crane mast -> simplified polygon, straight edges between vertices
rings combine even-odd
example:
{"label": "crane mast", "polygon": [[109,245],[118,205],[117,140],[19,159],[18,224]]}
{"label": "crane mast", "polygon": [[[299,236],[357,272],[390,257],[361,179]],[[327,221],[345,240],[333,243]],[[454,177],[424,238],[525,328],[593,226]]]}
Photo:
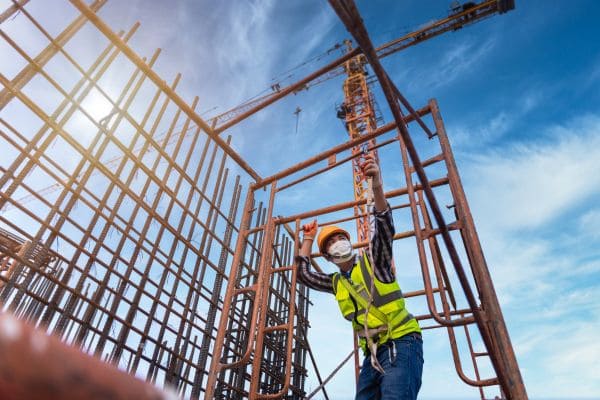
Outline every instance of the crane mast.
{"label": "crane mast", "polygon": [[[337,112],[338,117],[344,121],[350,140],[372,133],[377,127],[377,122],[382,119],[378,117],[375,100],[371,92],[370,87],[374,80],[370,78],[366,66],[367,61],[362,53],[345,62],[344,69],[347,75],[343,85],[344,99]],[[366,200],[368,188],[367,180],[360,168],[361,157],[353,157],[352,162],[354,200]],[[364,242],[370,240],[370,230],[369,213],[366,202],[355,206],[354,211],[356,218],[357,237],[359,242]],[[374,148],[377,140],[372,139],[352,148],[352,155],[365,154],[372,154],[378,163],[377,152]],[[344,42],[347,53],[353,50],[351,41],[347,40]]]}

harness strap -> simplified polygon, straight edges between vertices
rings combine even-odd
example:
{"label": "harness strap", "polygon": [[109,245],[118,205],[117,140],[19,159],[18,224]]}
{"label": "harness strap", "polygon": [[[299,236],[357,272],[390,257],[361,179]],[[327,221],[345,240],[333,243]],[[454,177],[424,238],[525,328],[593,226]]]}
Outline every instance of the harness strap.
{"label": "harness strap", "polygon": [[[371,307],[369,313],[378,319],[384,324],[388,325],[388,328],[393,329],[407,322],[415,317],[405,309],[404,309],[390,320],[387,315],[380,311],[379,309]],[[339,280],[346,289],[350,294],[362,307],[366,309],[368,303],[366,299],[362,296],[356,290],[344,276],[340,276]]]}
{"label": "harness strap", "polygon": [[[340,275],[340,281],[353,298],[366,310],[369,305],[369,301],[359,294],[358,292],[346,278]],[[388,324],[388,319],[387,315],[380,311],[379,309],[370,307],[369,313],[372,314],[384,324]],[[364,317],[367,318],[368,316]]]}
{"label": "harness strap", "polygon": [[384,324],[380,328],[385,327],[388,337],[390,330],[388,324],[387,326],[388,319],[386,315],[376,308],[371,308],[371,301],[366,299],[360,295],[345,277],[341,276],[340,278],[343,286],[347,289],[351,297],[353,298],[366,310],[365,315],[365,322],[363,330],[363,334],[368,348],[370,352],[371,363],[372,367],[384,375],[386,373],[378,361],[376,356],[377,352],[378,340],[372,340],[369,333],[368,322],[368,314],[371,313]]}
{"label": "harness strap", "polygon": [[[386,323],[383,325],[376,328],[367,328],[366,331],[366,336],[367,334],[369,338],[372,338],[379,334],[379,333],[387,331],[388,327]],[[357,335],[362,338],[366,338],[365,334],[365,330],[357,331]]]}

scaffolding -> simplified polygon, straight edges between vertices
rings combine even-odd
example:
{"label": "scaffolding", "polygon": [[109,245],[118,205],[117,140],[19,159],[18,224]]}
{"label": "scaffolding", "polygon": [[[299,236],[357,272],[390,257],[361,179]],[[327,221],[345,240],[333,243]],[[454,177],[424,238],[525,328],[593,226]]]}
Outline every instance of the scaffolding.
{"label": "scaffolding", "polygon": [[[359,47],[294,84],[205,122],[197,113],[198,97],[189,104],[177,94],[180,74],[169,85],[152,69],[161,51],[143,59],[127,44],[140,25],[117,34],[96,13],[106,1],[69,1],[80,14],[60,35],[52,36],[20,0],[2,14],[2,23],[17,12],[47,40],[47,47],[33,55],[3,30],[2,39],[27,65],[11,78],[1,74],[0,148],[6,149],[0,165],[0,307],[62,340],[158,387],[168,386],[184,397],[231,399],[303,399],[310,364],[323,384],[308,339],[310,292],[297,281],[294,258],[298,251],[300,226],[305,219],[346,211],[360,232],[354,247],[360,250],[369,245],[364,181],[356,182],[353,200],[291,215],[274,215],[278,193],[350,162],[356,175],[360,155],[396,145],[406,185],[385,192],[391,207],[412,223],[413,229],[397,233],[393,240],[415,240],[424,288],[403,295],[424,300],[429,311],[417,317],[424,329],[446,329],[457,373],[465,383],[477,387],[483,400],[486,387],[496,388],[508,400],[527,397],[437,103],[434,99],[415,111],[382,69],[379,59],[421,41],[512,8],[511,2],[491,0],[453,11],[448,18],[376,49],[372,45],[357,11],[351,2],[330,1]],[[297,89],[315,84],[342,71],[350,74],[345,86],[347,102],[343,109],[350,140],[267,177],[260,176],[231,146],[232,137],[222,138],[221,133]],[[94,60],[83,63],[76,47],[68,45],[87,22],[106,43]],[[379,126],[364,72],[367,63],[372,67],[395,119]],[[120,76],[120,89],[115,93],[104,84],[107,76]],[[67,68],[77,77],[67,84],[55,72]],[[47,88],[55,95],[47,101],[30,88]],[[467,343],[469,367],[465,368],[461,342]],[[420,134],[426,141],[417,151],[413,137]],[[440,197],[450,206],[445,210],[438,205]]]}

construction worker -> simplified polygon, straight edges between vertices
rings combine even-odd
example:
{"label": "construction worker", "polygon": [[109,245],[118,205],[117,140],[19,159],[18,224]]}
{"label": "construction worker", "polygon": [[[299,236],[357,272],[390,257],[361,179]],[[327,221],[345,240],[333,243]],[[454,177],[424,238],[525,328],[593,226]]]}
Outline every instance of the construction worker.
{"label": "construction worker", "polygon": [[[310,288],[334,294],[344,318],[352,322],[353,329],[359,336],[359,343],[365,355],[360,372],[355,400],[367,399],[394,400],[416,399],[421,385],[423,354],[421,331],[416,319],[406,310],[403,297],[392,267],[392,240],[394,233],[392,213],[384,195],[380,169],[372,156],[366,155],[361,166],[363,174],[372,179],[375,224],[370,243],[370,250],[354,255],[348,232],[336,226],[327,226],[322,228],[317,238],[318,249],[325,259],[335,264],[340,270],[332,274],[319,273],[310,269],[311,248],[317,232],[317,220],[303,226],[303,240],[299,255],[296,260],[299,279]],[[368,311],[368,324],[364,318]]]}

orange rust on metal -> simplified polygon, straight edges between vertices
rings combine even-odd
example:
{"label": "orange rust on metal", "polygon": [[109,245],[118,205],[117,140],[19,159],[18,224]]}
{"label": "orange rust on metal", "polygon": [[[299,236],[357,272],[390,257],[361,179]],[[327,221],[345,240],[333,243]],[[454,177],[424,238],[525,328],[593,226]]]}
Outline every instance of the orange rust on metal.
{"label": "orange rust on metal", "polygon": [[[514,8],[514,0],[486,0],[478,4],[473,8],[465,11],[455,12],[446,17],[428,24],[421,28],[381,45],[376,49],[378,56],[382,58],[423,42],[447,32],[455,31],[465,26],[484,19],[496,13],[504,13]],[[241,105],[216,116],[212,120],[216,128],[216,132],[220,133],[242,121],[263,109],[269,105],[299,90],[306,89],[346,73],[342,65],[355,56],[362,54],[359,47],[350,52],[329,63],[325,66],[294,83],[273,93],[268,94]],[[223,123],[217,126],[219,122]]]}
{"label": "orange rust on metal", "polygon": [[[81,0],[70,0],[94,26],[110,40],[107,47],[85,71],[65,46],[61,35],[54,38],[24,9],[25,0],[17,0],[0,18],[23,17],[52,44],[39,55],[31,55],[3,30],[1,37],[28,63],[16,80],[0,75],[6,101],[26,110],[44,125],[30,138],[11,125],[10,116],[0,119],[0,142],[18,155],[0,167],[0,301],[20,319],[34,321],[83,351],[96,354],[132,374],[143,373],[150,383],[174,386],[181,395],[192,398],[249,398],[254,399],[305,398],[306,355],[310,356],[321,386],[307,397],[317,393],[331,377],[322,380],[307,340],[309,289],[298,284],[294,264],[302,219],[343,211],[351,213],[351,217],[335,215],[335,222],[366,220],[364,189],[355,187],[355,200],[276,217],[278,192],[352,161],[355,175],[360,150],[373,151],[398,140],[407,186],[387,189],[386,198],[406,195],[409,200],[391,208],[412,214],[412,228],[395,234],[394,239],[415,238],[424,285],[404,294],[427,304],[426,314],[416,316],[426,330],[446,327],[457,375],[467,384],[477,386],[483,399],[483,386],[496,385],[511,399],[520,399],[524,392],[507,386],[507,379],[522,385],[513,352],[438,108],[434,100],[415,112],[378,63],[378,58],[510,8],[510,0],[488,0],[436,22],[374,50],[350,0],[341,16],[348,23],[360,46],[294,84],[212,119],[210,126],[196,113],[197,97],[189,107],[175,92],[176,77],[171,88],[151,69],[158,52],[146,63],[126,43],[138,24],[122,40]],[[370,62],[380,80],[395,118],[391,123],[375,128],[367,84],[360,72],[345,93],[348,102],[359,104],[346,115],[350,140],[263,179],[218,134],[288,94],[349,71],[366,60]],[[143,383],[69,347],[70,364],[54,366],[50,360],[27,355],[28,365],[42,366],[52,390],[64,391],[74,376],[68,366],[85,359],[79,373],[110,370],[107,380],[82,384],[82,390],[96,387],[101,395],[109,382],[112,398]],[[31,70],[50,83],[65,100],[52,112],[41,106],[34,95],[21,90],[31,74]],[[116,101],[109,96],[101,78],[117,58],[134,69]],[[45,63],[57,53],[76,69],[80,81],[69,91],[45,70]],[[435,156],[421,161],[411,143],[408,124],[428,135]],[[155,93],[140,119],[131,115],[137,93],[148,77]],[[75,139],[69,124],[77,111],[93,125],[89,141]],[[94,90],[113,107],[107,115],[95,117],[84,104]],[[49,148],[56,139],[66,142],[78,165],[66,167]],[[454,222],[446,223],[434,198],[438,190],[450,195]],[[33,168],[48,177],[60,191],[56,198],[28,178]],[[463,325],[474,368],[463,368],[457,343]],[[498,377],[481,379],[478,366],[479,358],[490,358]],[[23,378],[40,379],[39,369],[16,369]],[[476,350],[470,335],[480,333],[485,351]],[[448,234],[465,246],[466,257],[459,256]],[[422,169],[435,163],[437,179],[429,180]],[[399,134],[375,144],[376,137],[397,128]],[[245,170],[243,177],[227,183],[229,172]],[[26,204],[14,196],[29,193],[36,205]],[[238,210],[243,187],[248,191],[241,217]],[[0,369],[11,352],[4,351],[0,339]],[[310,173],[307,168],[323,160],[328,165]],[[363,236],[353,247],[362,249],[369,241]],[[432,134],[422,118],[433,121],[436,134]],[[447,268],[443,254],[450,254],[454,268]],[[70,25],[64,32],[65,40],[76,33]],[[303,175],[283,184],[282,180],[296,173]],[[60,353],[62,345],[53,338],[52,347]],[[76,390],[59,397],[86,395]],[[157,132],[157,126],[167,124],[166,133]],[[449,283],[454,271],[460,285]],[[353,352],[357,375],[358,351]],[[129,140],[125,132],[130,127],[134,128]],[[184,116],[183,130],[175,131]],[[409,112],[403,116],[399,103]]]}
{"label": "orange rust on metal", "polygon": [[10,6],[4,11],[0,15],[0,24],[7,20],[9,18],[13,16],[20,8],[21,7],[26,4],[30,0],[19,0],[14,3],[14,4]]}
{"label": "orange rust on metal", "polygon": [[[333,147],[304,161],[293,166],[285,169],[271,176],[265,178],[257,182],[254,187],[257,189],[266,186],[275,180],[279,180],[299,171],[342,151],[352,148],[392,130],[396,127],[396,123],[388,123],[376,129],[372,132]],[[424,107],[417,111],[418,115],[425,115],[430,112],[428,107]],[[411,115],[404,117],[404,122],[407,123],[411,122],[415,119]]]}
{"label": "orange rust on metal", "polygon": [[[277,218],[279,223],[285,223],[293,221],[296,219],[301,219],[301,220],[346,209],[353,207],[358,204],[365,204],[367,200],[355,200],[353,201],[345,202],[330,206],[305,212],[290,216]],[[408,194],[406,188],[397,189],[391,190],[385,193],[385,198],[392,198]],[[432,187],[435,187],[445,185],[449,182],[447,177],[436,179],[430,182]],[[421,188],[420,184],[415,186],[417,190]]]}
{"label": "orange rust on metal", "polygon": [[229,146],[181,97],[166,84],[164,80],[145,63],[130,47],[126,45],[118,35],[111,30],[109,26],[100,19],[90,7],[80,0],[70,0],[73,5],[83,14],[114,44],[167,95],[179,107],[196,123],[234,160],[253,178],[257,181],[261,179],[258,173]]}
{"label": "orange rust on metal", "polygon": [[[56,37],[55,41],[61,46],[68,42],[81,28],[87,20],[83,15],[80,15],[62,32]],[[21,89],[39,72],[34,64],[28,64],[10,81],[15,88]],[[58,53],[60,47],[50,44],[33,59],[38,66],[43,66]],[[0,109],[4,108],[13,97],[13,95],[8,89],[4,88],[0,93]],[[10,9],[6,11],[7,17],[3,13],[0,23],[4,21],[9,16],[8,11],[15,12],[22,9],[28,1],[20,1],[13,4]],[[97,0],[88,7],[95,12],[99,10],[105,4],[107,0]]]}
{"label": "orange rust on metal", "polygon": [[[462,234],[468,254],[476,253],[478,259],[470,255],[469,262],[474,261],[471,265],[482,305],[478,305],[473,289],[470,285],[463,263],[450,234],[443,214],[406,125],[403,121],[403,114],[398,102],[405,103],[404,99],[382,66],[376,51],[370,39],[359,12],[352,0],[328,0],[346,27],[356,40],[372,67],[379,80],[383,92],[399,129],[402,139],[405,174],[409,171],[408,159],[411,162],[421,184],[435,221],[441,231],[441,235],[473,315],[495,371],[502,391],[511,399],[526,399],[527,395],[518,366],[487,268],[481,252],[479,242],[471,222],[470,215],[455,168],[451,154],[446,154],[446,166],[454,179],[450,179],[450,185],[455,202],[458,218],[468,225]],[[428,266],[424,263],[425,257],[416,208],[413,202],[411,208],[423,274]],[[431,309],[431,287],[427,287],[426,279],[426,289],[428,293],[428,303]],[[430,310],[438,322],[444,325],[448,323]],[[442,120],[433,113],[437,128]],[[409,195],[414,203],[413,189],[409,186]],[[448,148],[447,144],[440,140],[443,149]],[[492,328],[487,324],[493,319]],[[462,371],[458,370],[460,376]]]}

